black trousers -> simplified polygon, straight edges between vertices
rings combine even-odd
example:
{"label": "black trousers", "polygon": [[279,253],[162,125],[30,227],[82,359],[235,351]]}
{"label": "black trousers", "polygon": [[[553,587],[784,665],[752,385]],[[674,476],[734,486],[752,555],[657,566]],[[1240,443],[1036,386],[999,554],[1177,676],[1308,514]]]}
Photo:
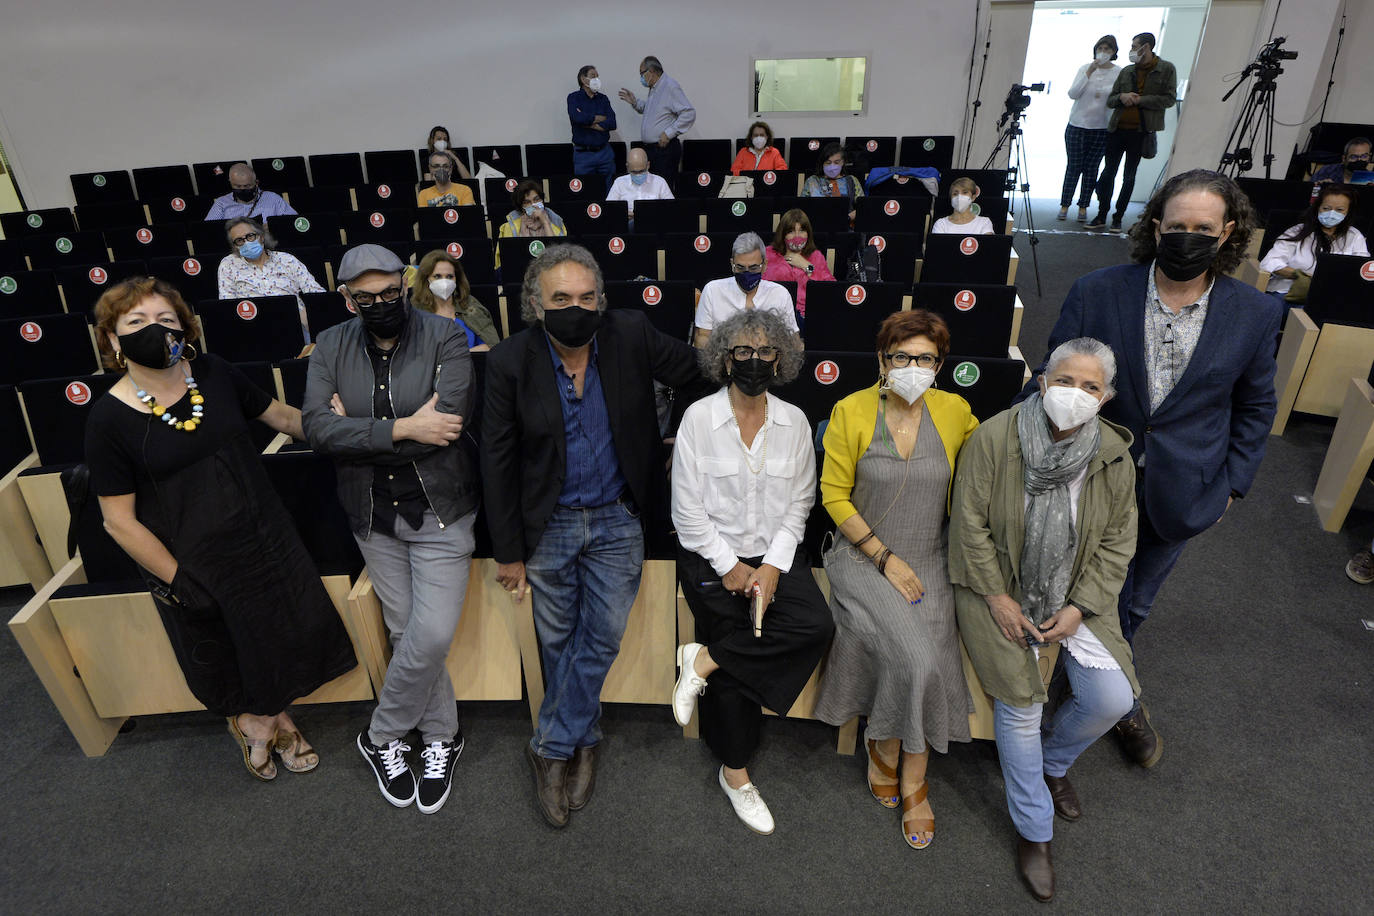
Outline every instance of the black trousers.
{"label": "black trousers", "polygon": [[1099,213],[1105,216],[1111,205],[1112,192],[1118,169],[1124,154],[1125,164],[1120,191],[1117,198],[1114,216],[1117,220],[1123,217],[1130,201],[1141,156],[1142,145],[1146,134],[1143,130],[1126,130],[1108,132],[1103,167],[1097,185],[1097,195],[1099,203]]}
{"label": "black trousers", "polygon": [[679,173],[682,154],[682,147],[681,140],[674,136],[666,146],[660,147],[656,140],[645,145],[645,151],[648,159],[650,171],[664,180],[672,191],[676,194],[676,184]]}
{"label": "black trousers", "polygon": [[[701,737],[725,766],[735,769],[746,767],[759,742],[763,705],[783,715],[791,707],[829,645],[834,628],[830,609],[814,579],[805,551],[798,548],[789,571],[780,575],[774,601],[765,613],[761,637],[753,636],[749,597],[730,595],[709,563],[702,556],[678,547],[678,579],[696,623],[696,641],[704,644],[720,668],[708,678],[708,685],[698,704]],[[747,565],[758,567],[763,558],[742,558]]]}

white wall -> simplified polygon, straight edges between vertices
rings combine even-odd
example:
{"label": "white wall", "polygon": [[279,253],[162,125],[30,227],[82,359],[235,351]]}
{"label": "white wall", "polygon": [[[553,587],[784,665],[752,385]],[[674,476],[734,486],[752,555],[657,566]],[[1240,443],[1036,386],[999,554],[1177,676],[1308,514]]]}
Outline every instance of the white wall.
{"label": "white wall", "polygon": [[[1374,4],[1366,0],[1345,0],[1341,5],[1346,12],[1345,31],[1334,76],[1330,77],[1332,61],[1336,51],[1337,32],[1340,26],[1339,16],[1335,17],[1309,101],[1308,110],[1319,112],[1329,77],[1336,81],[1328,100],[1325,119],[1330,122],[1374,124]],[[1300,140],[1305,141],[1307,132],[1304,128]]]}
{"label": "white wall", "polygon": [[[749,123],[750,58],[827,52],[869,54],[872,70],[867,116],[776,117],[769,121],[778,135],[957,133],[962,122],[975,3],[922,0],[898,5],[885,0],[796,0],[783,4],[744,5],[724,0],[629,4],[595,0],[557,5],[516,0],[483,5],[417,0],[382,5],[361,0],[235,0],[231,3],[196,0],[45,0],[9,6],[0,22],[0,134],[30,208],[71,204],[69,173],[216,159],[419,146],[434,123],[447,124],[459,144],[567,141],[566,100],[580,64],[595,63],[611,95],[620,86],[638,88],[637,63],[646,52],[658,55],[700,111],[693,137],[736,137]],[[639,118],[617,101],[621,138],[638,138]],[[1020,69],[987,83],[999,99]]]}

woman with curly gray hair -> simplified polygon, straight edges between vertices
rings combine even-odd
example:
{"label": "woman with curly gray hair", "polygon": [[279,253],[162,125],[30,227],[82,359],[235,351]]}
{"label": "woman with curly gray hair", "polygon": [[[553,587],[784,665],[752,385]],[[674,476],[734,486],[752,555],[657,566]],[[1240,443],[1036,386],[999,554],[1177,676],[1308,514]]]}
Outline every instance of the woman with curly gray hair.
{"label": "woman with curly gray hair", "polygon": [[718,324],[698,356],[703,372],[723,388],[687,408],[677,435],[672,471],[672,515],[679,541],[678,579],[695,620],[699,640],[678,647],[681,672],[672,697],[675,719],[685,728],[701,696],[701,736],[722,763],[717,779],[741,820],[756,833],[771,834],[775,823],[746,768],[758,744],[763,705],[781,713],[790,709],[824,652],[834,630],[829,609],[814,579],[801,541],[815,496],[816,470],[811,430],[803,411],[767,392],[769,388],[794,380],[801,366],[801,344],[782,318],[764,310],[741,311]]}

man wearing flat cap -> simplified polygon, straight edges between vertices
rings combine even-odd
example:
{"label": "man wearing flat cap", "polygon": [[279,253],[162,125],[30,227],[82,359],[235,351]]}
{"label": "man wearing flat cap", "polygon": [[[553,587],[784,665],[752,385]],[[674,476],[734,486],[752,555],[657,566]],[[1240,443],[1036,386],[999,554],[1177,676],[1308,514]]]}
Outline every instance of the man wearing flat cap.
{"label": "man wearing flat cap", "polygon": [[[428,815],[445,803],[463,741],[446,661],[466,592],[478,498],[474,449],[461,430],[474,398],[474,377],[465,336],[451,320],[410,307],[400,258],[383,246],[364,244],[346,251],[338,268],[339,290],[358,317],[320,332],[310,362],[302,425],[313,449],[335,459],[339,496],[381,602],[393,652],[374,713],[355,743],[375,774],[382,797],[398,808],[415,804]],[[420,731],[419,779],[406,757],[410,731]]]}

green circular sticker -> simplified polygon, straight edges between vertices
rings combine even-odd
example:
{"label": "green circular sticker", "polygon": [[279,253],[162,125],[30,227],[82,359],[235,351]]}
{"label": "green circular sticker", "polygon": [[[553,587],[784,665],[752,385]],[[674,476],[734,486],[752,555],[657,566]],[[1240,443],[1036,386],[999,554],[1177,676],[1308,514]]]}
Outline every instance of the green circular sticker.
{"label": "green circular sticker", "polygon": [[737,201],[732,205],[731,210],[732,214],[736,216],[743,216],[747,210],[746,204],[742,201]]}
{"label": "green circular sticker", "polygon": [[981,207],[977,203],[973,203],[970,208],[970,212],[971,212],[976,216],[981,215]]}
{"label": "green circular sticker", "polygon": [[298,217],[294,222],[294,228],[300,233],[308,232],[310,228],[310,223],[308,219],[304,217]]}
{"label": "green circular sticker", "polygon": [[73,248],[73,244],[67,237],[61,237],[56,240],[55,246],[58,252],[63,254],[67,254],[71,252]]}
{"label": "green circular sticker", "polygon": [[532,257],[539,257],[544,252],[545,248],[544,243],[538,240],[533,240],[529,246],[529,252]]}
{"label": "green circular sticker", "polygon": [[106,185],[107,181],[103,174],[95,174],[92,179],[94,186],[99,187],[103,187]]}
{"label": "green circular sticker", "polygon": [[280,171],[284,170],[285,165],[283,160],[280,158],[276,158],[271,163],[273,170]]}
{"label": "green circular sticker", "polygon": [[41,227],[43,223],[43,219],[40,214],[32,213],[28,215],[26,221],[28,226],[35,229]]}
{"label": "green circular sticker", "polygon": [[968,387],[977,383],[981,374],[977,365],[971,362],[966,361],[958,364],[954,369],[952,375],[955,382],[962,387]]}
{"label": "green circular sticker", "polygon": [[923,142],[923,150],[930,151],[934,149],[936,145],[934,138],[926,138]]}
{"label": "green circular sticker", "polygon": [[7,294],[13,294],[17,289],[18,285],[12,276],[4,276],[0,278],[0,293]]}

